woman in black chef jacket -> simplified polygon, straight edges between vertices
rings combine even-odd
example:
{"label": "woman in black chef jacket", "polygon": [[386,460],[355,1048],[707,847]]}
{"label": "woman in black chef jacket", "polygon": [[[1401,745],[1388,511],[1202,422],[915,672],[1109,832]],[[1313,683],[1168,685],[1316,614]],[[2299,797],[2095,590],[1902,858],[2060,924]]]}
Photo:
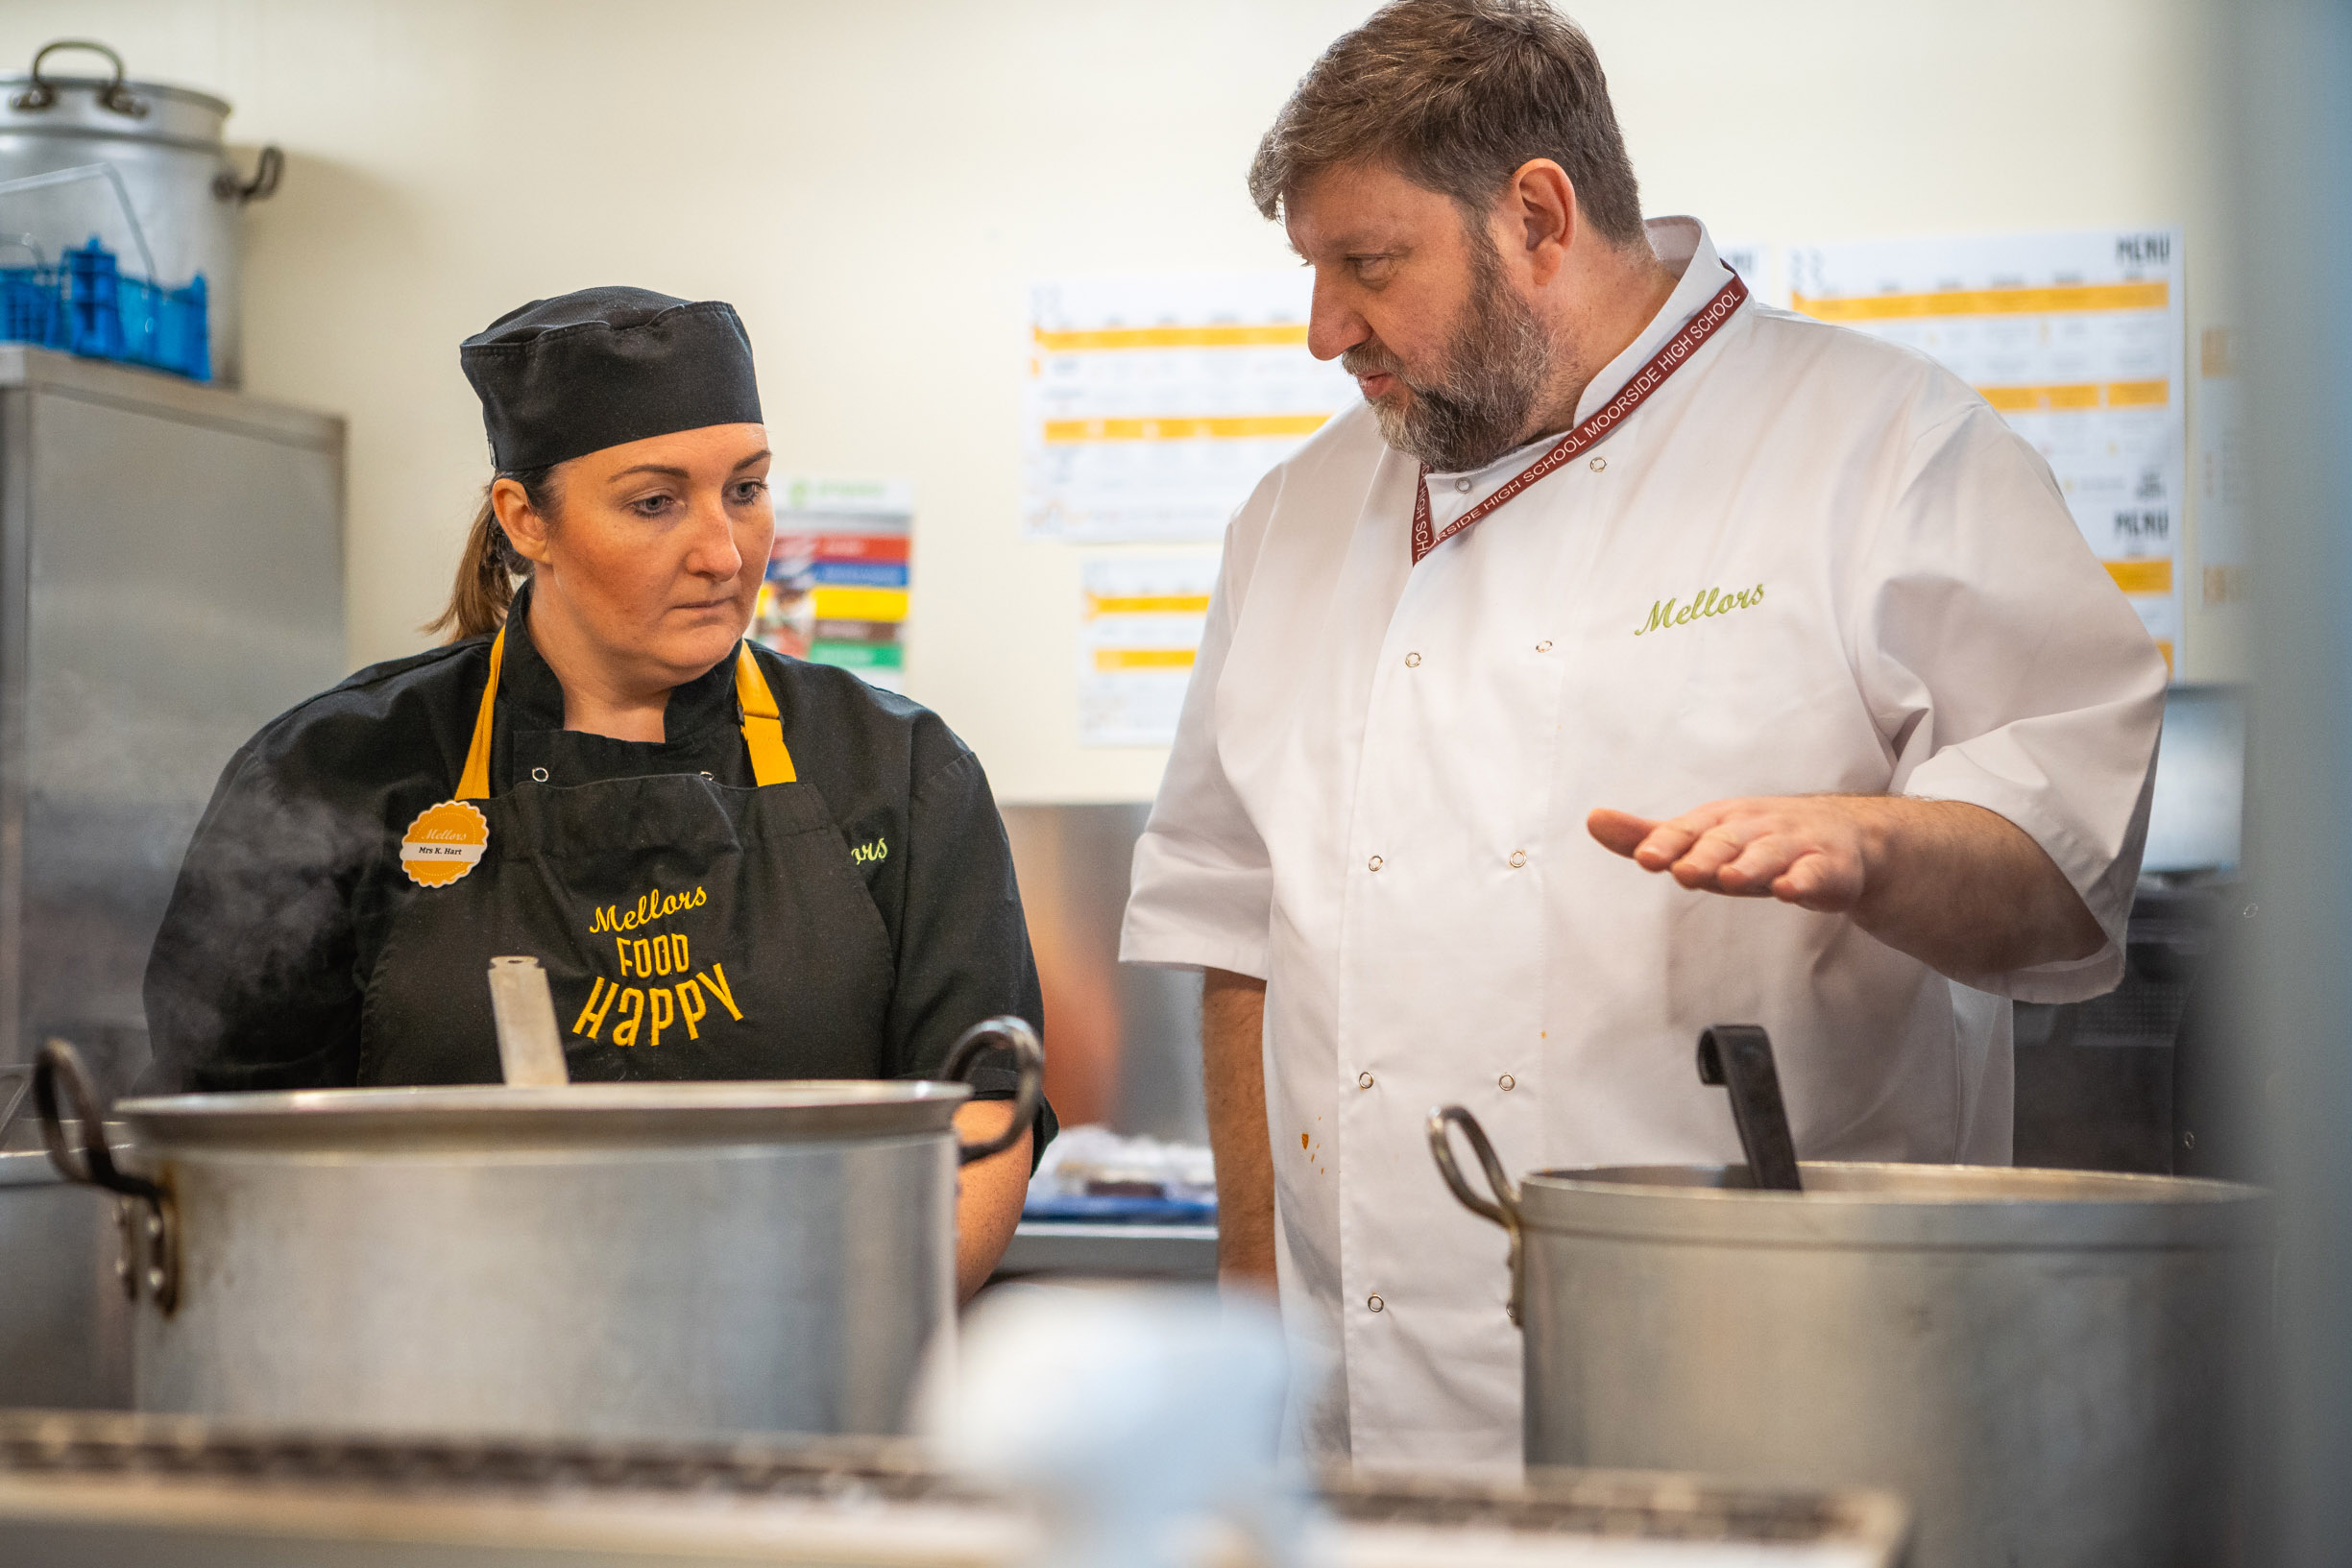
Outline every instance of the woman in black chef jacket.
{"label": "woman in black chef jacket", "polygon": [[[469,540],[438,650],[366,669],[269,724],[231,760],[194,837],[153,953],[144,985],[158,1087],[197,1091],[492,1082],[501,1075],[485,974],[494,954],[536,954],[547,971],[574,1080],[928,1076],[964,1027],[995,1014],[1040,1018],[1040,993],[1005,834],[979,761],[934,714],[839,669],[781,658],[743,640],[774,536],[767,447],[748,342],[731,306],[602,287],[522,306],[463,344],[459,358],[482,403],[497,475]],[[987,1275],[1016,1224],[1031,1158],[1053,1132],[1045,1111],[1035,1135],[962,1172],[958,1269],[966,1294]],[[972,1139],[1007,1126],[1013,1074],[990,1066],[958,1124]]]}

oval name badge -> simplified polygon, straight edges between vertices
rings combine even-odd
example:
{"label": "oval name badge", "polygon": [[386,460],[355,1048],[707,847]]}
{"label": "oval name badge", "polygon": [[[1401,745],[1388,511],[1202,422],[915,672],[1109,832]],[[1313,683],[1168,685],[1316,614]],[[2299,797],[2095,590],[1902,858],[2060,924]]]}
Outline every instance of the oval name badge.
{"label": "oval name badge", "polygon": [[425,809],[411,823],[401,842],[400,861],[411,880],[427,887],[450,884],[468,875],[481,859],[488,842],[489,827],[485,814],[468,801],[444,801]]}

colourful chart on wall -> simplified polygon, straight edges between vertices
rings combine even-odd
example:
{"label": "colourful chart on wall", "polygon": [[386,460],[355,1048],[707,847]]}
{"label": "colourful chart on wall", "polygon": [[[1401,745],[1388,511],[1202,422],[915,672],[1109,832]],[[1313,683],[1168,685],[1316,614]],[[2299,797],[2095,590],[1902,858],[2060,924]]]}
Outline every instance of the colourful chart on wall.
{"label": "colourful chart on wall", "polygon": [[2177,671],[2185,586],[2178,568],[2185,498],[2185,328],[2181,235],[2176,228],[1944,239],[1891,240],[1793,248],[1788,258],[1796,310],[1918,348],[1970,381],[2049,462],[2077,525]]}
{"label": "colourful chart on wall", "polygon": [[1216,555],[1105,558],[1083,563],[1079,681],[1079,729],[1081,745],[1167,745],[1173,742],[1220,566]]}
{"label": "colourful chart on wall", "polygon": [[1352,379],[1335,365],[1316,361],[1306,347],[1311,277],[1302,268],[1272,272],[1092,278],[1037,284],[1032,290],[1032,348],[1024,413],[1024,525],[1030,536],[1078,541],[1213,541],[1263,474],[1359,394]]}
{"label": "colourful chart on wall", "polygon": [[912,487],[906,481],[832,479],[784,476],[771,480],[778,529],[753,623],[754,639],[789,656],[851,669],[871,684],[893,691],[904,691],[904,633],[909,611]]}

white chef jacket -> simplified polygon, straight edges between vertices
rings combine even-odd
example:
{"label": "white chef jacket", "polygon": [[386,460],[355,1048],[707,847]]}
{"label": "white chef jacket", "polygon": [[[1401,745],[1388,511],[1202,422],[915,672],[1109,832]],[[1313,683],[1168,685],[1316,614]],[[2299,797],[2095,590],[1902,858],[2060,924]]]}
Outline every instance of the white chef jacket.
{"label": "white chef jacket", "polygon": [[[1597,446],[1413,564],[1409,542],[1418,465],[1386,446],[1368,408],[1342,414],[1266,477],[1235,517],[1167,775],[1136,856],[1122,953],[1128,962],[1215,967],[1267,979],[1265,1054],[1281,1302],[1298,1358],[1330,1373],[1300,1423],[1310,1451],[1363,1462],[1472,1468],[1518,1461],[1520,1343],[1507,1320],[1504,1233],[1460,1207],[1440,1182],[1422,1130],[1432,1106],[1471,1107],[1511,1170],[1740,1159],[1726,1098],[1695,1076],[1695,1037],[1714,1022],[1757,1022],[1771,1030],[1799,1152],[1808,1158],[2006,1162],[2013,1108],[2009,999],[2076,1001],[2119,980],[2167,672],[2149,636],[2077,532],[2046,463],[1966,385],[1918,352],[1749,302]],[[1687,891],[1600,848],[1584,825],[1598,805],[1662,818],[1727,796],[1879,792],[1978,804],[2025,829],[2071,880],[2109,937],[2093,958],[1952,981],[1831,914]],[[1695,219],[1653,221],[1650,241],[1681,282],[1657,317],[1584,393],[1579,421],[1608,401],[1730,277]],[[1427,480],[1438,532],[1547,450],[1547,437],[1476,472]]]}

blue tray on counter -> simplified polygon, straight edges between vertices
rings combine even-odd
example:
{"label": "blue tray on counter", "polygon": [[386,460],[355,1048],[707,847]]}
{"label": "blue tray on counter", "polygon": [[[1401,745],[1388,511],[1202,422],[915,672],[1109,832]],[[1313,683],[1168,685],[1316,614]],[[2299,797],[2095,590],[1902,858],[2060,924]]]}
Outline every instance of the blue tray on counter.
{"label": "blue tray on counter", "polygon": [[1198,1201],[1159,1197],[1065,1194],[1049,1197],[1031,1197],[1025,1206],[1022,1218],[1025,1222],[1122,1223],[1144,1225],[1214,1225],[1218,1212],[1214,1201]]}

